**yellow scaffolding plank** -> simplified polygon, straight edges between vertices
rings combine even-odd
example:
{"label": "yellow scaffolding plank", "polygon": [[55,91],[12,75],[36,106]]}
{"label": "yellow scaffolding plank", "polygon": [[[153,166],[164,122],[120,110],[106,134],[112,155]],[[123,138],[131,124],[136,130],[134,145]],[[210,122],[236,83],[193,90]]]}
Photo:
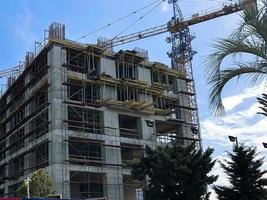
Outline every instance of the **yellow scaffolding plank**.
{"label": "yellow scaffolding plank", "polygon": [[155,113],[155,114],[159,115],[163,115],[164,116],[171,111],[168,109],[161,109],[155,108],[153,109]]}
{"label": "yellow scaffolding plank", "polygon": [[111,78],[113,77],[109,77],[104,75],[100,75],[99,78],[99,80],[103,81],[107,83],[114,84],[112,85],[119,84],[119,81],[116,79]]}
{"label": "yellow scaffolding plank", "polygon": [[117,85],[118,86],[130,86],[141,89],[145,90],[152,93],[156,95],[161,95],[166,89],[167,91],[167,86],[162,86],[161,84],[149,85],[145,82],[141,81],[131,81],[125,80],[113,79],[112,77],[104,76],[102,75],[97,78],[99,79],[93,80],[92,80],[77,76],[73,75],[67,75],[67,79],[68,78],[72,80],[79,81],[83,83],[89,83],[101,85],[107,84],[108,85],[113,86]]}
{"label": "yellow scaffolding plank", "polygon": [[170,68],[166,65],[162,63],[156,62],[155,62],[151,65],[152,71],[153,69],[158,70],[168,75],[173,76],[181,77],[185,77],[186,75],[185,73],[179,70],[172,69]]}
{"label": "yellow scaffolding plank", "polygon": [[110,99],[104,99],[106,100],[101,100],[100,102],[107,105],[111,105],[124,107],[137,110],[140,110],[151,111],[149,112],[153,111],[151,107],[153,104],[154,103],[149,103],[145,101],[137,101],[139,102],[133,101],[121,101]]}
{"label": "yellow scaffolding plank", "polygon": [[98,80],[93,80],[87,79],[73,75],[67,75],[67,79],[68,78],[71,80],[79,81],[83,83],[89,83],[98,84],[98,85],[102,84],[102,82]]}

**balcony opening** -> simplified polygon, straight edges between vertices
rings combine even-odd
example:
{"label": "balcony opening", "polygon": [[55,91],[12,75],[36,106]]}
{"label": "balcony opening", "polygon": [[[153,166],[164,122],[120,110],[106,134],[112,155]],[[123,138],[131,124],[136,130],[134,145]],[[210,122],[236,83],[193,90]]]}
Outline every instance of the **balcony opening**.
{"label": "balcony opening", "polygon": [[74,171],[70,171],[70,195],[72,199],[82,199],[95,198],[99,198],[103,197],[104,189],[103,178],[103,174],[99,173],[80,172]]}
{"label": "balcony opening", "polygon": [[123,115],[120,114],[119,117],[119,125],[120,135],[121,137],[134,138],[136,139],[141,138],[140,124],[141,126],[140,118],[131,116]]}
{"label": "balcony opening", "polygon": [[72,106],[68,106],[68,120],[64,120],[68,123],[68,129],[70,130],[82,132],[86,132],[91,133],[100,134],[104,131],[102,131],[102,127],[100,123],[101,118],[102,114],[100,111],[96,110],[88,109],[80,107]]}
{"label": "balcony opening", "polygon": [[84,139],[85,138],[78,138],[70,137],[69,140],[69,162],[73,164],[85,165],[96,166],[101,166],[103,162],[102,158],[102,154],[101,143],[100,141]]}
{"label": "balcony opening", "polygon": [[119,79],[127,78],[130,79],[137,79],[137,67],[134,65],[130,63],[126,63],[127,62],[123,63],[117,63],[116,68],[116,77]]}
{"label": "balcony opening", "polygon": [[177,140],[178,141],[183,142],[182,131],[182,127],[181,125],[174,122],[162,121],[155,120],[156,135],[157,141],[158,143],[162,143],[167,144],[173,141],[173,140]]}
{"label": "balcony opening", "polygon": [[127,167],[131,167],[132,164],[140,162],[140,160],[143,156],[143,153],[142,146],[138,145],[126,144],[121,144],[121,154],[122,164]]}
{"label": "balcony opening", "polygon": [[67,49],[67,62],[66,67],[67,65],[68,70],[76,72],[83,73],[91,75],[96,75],[96,72],[100,64],[100,59],[99,57],[92,54],[83,53],[83,52],[76,50],[71,49]]}

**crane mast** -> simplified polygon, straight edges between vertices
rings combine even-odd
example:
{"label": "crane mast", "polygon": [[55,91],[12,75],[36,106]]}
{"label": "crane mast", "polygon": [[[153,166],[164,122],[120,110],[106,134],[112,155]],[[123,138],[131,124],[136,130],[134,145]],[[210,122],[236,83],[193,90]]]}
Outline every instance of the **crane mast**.
{"label": "crane mast", "polygon": [[[191,129],[193,129],[192,132],[196,135],[199,140],[199,145],[201,149],[202,147],[199,117],[197,102],[195,89],[195,85],[193,75],[192,60],[193,56],[196,52],[192,50],[191,42],[194,38],[190,33],[188,26],[178,26],[176,31],[172,31],[170,36],[165,40],[171,44],[171,51],[167,53],[171,60],[171,67],[176,70],[182,71],[186,75],[186,79],[190,81],[184,81],[181,83],[183,88],[187,88],[177,92],[180,99],[185,99],[188,103],[189,110],[187,114],[190,116],[192,125]],[[182,23],[184,20],[182,13],[178,4],[178,0],[168,0],[168,4],[172,4],[173,10],[173,16],[171,21],[168,27],[168,29],[173,22]],[[179,112],[180,107],[176,107],[174,109],[175,112]],[[182,131],[187,133],[187,130]],[[189,127],[182,127],[186,129]],[[178,106],[179,106],[180,102],[178,102]],[[191,94],[193,95],[186,95]],[[184,93],[187,92],[187,94]]]}

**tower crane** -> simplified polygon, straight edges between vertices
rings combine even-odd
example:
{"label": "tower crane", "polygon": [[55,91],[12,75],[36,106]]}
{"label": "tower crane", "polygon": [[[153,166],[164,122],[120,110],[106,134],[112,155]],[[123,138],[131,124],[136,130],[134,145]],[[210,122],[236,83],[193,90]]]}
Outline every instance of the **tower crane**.
{"label": "tower crane", "polygon": [[[188,36],[188,27],[197,24],[234,13],[243,10],[247,5],[252,4],[256,4],[256,0],[238,0],[238,3],[234,3],[226,4],[222,7],[201,13],[196,13],[198,14],[193,15],[188,19],[184,19],[180,8],[178,4],[178,0],[168,0],[168,3],[173,5],[173,18],[166,24],[147,29],[112,39],[105,42],[104,46],[109,46],[114,47],[133,42],[139,40],[151,37],[165,33],[169,32],[171,33],[171,37],[167,39],[167,43],[172,43],[172,52],[168,55],[172,57],[174,56],[173,52],[182,48],[183,45],[180,46],[181,48],[173,47],[178,45],[183,42],[188,42],[192,41],[193,37],[191,36],[186,40],[182,40],[183,36]],[[13,75],[17,71],[21,72],[21,65],[10,68],[4,70],[0,70],[0,78],[8,77]],[[181,40],[180,43],[176,44],[177,40]],[[191,52],[190,58],[195,53]],[[179,35],[182,36],[182,38],[179,37]],[[177,67],[171,66],[175,68]]]}
{"label": "tower crane", "polygon": [[242,10],[247,6],[251,4],[256,5],[256,0],[239,0],[238,2],[225,4],[221,7],[213,10],[195,14],[191,18],[187,19],[183,18],[182,12],[178,4],[178,0],[168,0],[168,4],[172,4],[173,8],[173,15],[172,19],[168,23],[141,31],[120,37],[116,37],[110,40],[106,41],[100,45],[111,48],[139,40],[147,38],[169,32],[172,34],[165,40],[172,45],[172,49],[168,54],[171,59],[172,63],[172,68],[182,70],[186,72],[185,66],[187,62],[192,60],[193,56],[196,52],[192,50],[191,46],[191,42],[194,38],[189,31],[189,26],[197,24],[234,13],[238,12]]}
{"label": "tower crane", "polygon": [[[186,91],[180,91],[181,95],[186,93],[188,97],[189,107],[194,109],[190,109],[190,114],[192,122],[192,133],[198,135],[198,139],[201,140],[199,123],[199,117],[198,110],[197,101],[195,93],[195,85],[193,77],[193,73],[192,62],[193,56],[196,52],[191,48],[191,41],[195,38],[190,34],[189,27],[190,26],[213,19],[228,15],[242,10],[250,4],[255,4],[256,7],[256,0],[239,0],[239,2],[226,4],[219,8],[211,11],[200,14],[196,14],[191,17],[192,18],[186,19],[183,18],[182,12],[178,4],[178,0],[168,0],[168,4],[172,4],[173,10],[173,16],[170,22],[166,24],[141,31],[120,37],[116,37],[111,40],[108,40],[102,45],[110,48],[135,41],[154,36],[168,32],[171,34],[166,40],[172,47],[171,51],[167,53],[171,60],[171,68],[183,71],[186,75],[185,83],[187,88]],[[199,143],[201,148],[201,141]]]}
{"label": "tower crane", "polygon": [[[186,75],[186,91],[180,91],[181,95],[186,93],[188,98],[189,105],[190,109],[190,114],[192,122],[192,133],[198,136],[198,139],[201,140],[198,109],[197,101],[195,93],[195,85],[193,77],[193,73],[192,62],[193,56],[196,52],[191,48],[191,41],[195,38],[190,34],[189,27],[190,26],[213,19],[228,15],[243,10],[247,5],[254,3],[256,7],[256,0],[240,0],[235,3],[226,4],[219,8],[211,11],[200,14],[196,14],[188,19],[184,19],[180,8],[178,2],[180,0],[168,0],[168,4],[172,4],[173,10],[173,16],[171,20],[166,24],[141,31],[120,37],[116,37],[111,40],[105,42],[104,46],[111,48],[117,46],[135,41],[146,38],[169,32],[171,35],[165,40],[172,45],[171,51],[167,53],[171,60],[171,68],[183,71]],[[203,142],[199,141],[200,146],[201,148]]]}
{"label": "tower crane", "polygon": [[[197,102],[195,92],[195,86],[193,77],[192,60],[193,56],[196,52],[191,48],[191,43],[194,38],[195,37],[190,34],[189,27],[190,26],[201,23],[207,21],[234,13],[238,12],[244,9],[247,5],[252,4],[256,6],[256,0],[238,0],[238,2],[225,4],[220,8],[202,13],[195,14],[188,19],[184,19],[182,12],[179,6],[179,0],[168,0],[168,3],[172,5],[173,11],[173,17],[168,23],[124,36],[116,37],[110,40],[108,40],[99,45],[103,46],[107,48],[114,47],[139,40],[150,37],[165,33],[170,32],[170,36],[165,40],[172,45],[170,52],[167,53],[171,60],[171,67],[174,69],[183,71],[186,76],[184,81],[185,81],[187,89],[187,94],[189,97],[190,107],[196,109],[192,109],[190,114],[192,119],[192,124],[195,124],[192,130],[193,133],[197,133],[200,139],[199,123],[199,119],[197,106]],[[17,72],[20,68],[16,67],[5,70],[0,71],[0,78],[11,76],[15,72]],[[180,91],[184,93],[186,91]]]}
{"label": "tower crane", "polygon": [[174,14],[171,20],[166,24],[147,29],[130,34],[115,38],[111,40],[106,41],[104,45],[114,47],[128,43],[147,38],[165,33],[169,32],[172,34],[180,32],[182,29],[186,29],[190,26],[197,24],[217,18],[235,13],[240,11],[244,9],[248,5],[252,4],[256,4],[256,0],[239,0],[239,3],[224,3],[222,7],[220,7],[200,13],[194,14],[189,19],[184,19],[181,11],[178,5],[178,0],[168,0],[169,3],[173,4]]}

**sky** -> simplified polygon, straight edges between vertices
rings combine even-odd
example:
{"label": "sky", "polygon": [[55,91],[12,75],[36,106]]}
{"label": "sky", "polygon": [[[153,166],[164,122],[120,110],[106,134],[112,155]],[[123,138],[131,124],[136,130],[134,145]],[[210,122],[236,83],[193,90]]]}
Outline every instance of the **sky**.
{"label": "sky", "polygon": [[[20,60],[24,60],[26,51],[34,51],[34,41],[42,41],[44,34],[44,28],[46,30],[50,23],[56,21],[66,25],[66,37],[70,39],[75,40],[117,19],[143,7],[154,1],[152,0],[115,0],[111,1],[105,0],[59,0],[55,1],[41,0],[0,0],[0,69],[6,69],[17,65]],[[257,146],[261,156],[267,156],[267,151],[263,149],[261,142],[267,142],[267,120],[261,116],[256,114],[259,106],[255,98],[264,92],[265,83],[255,86],[247,84],[245,80],[233,81],[228,84],[223,94],[223,99],[226,110],[226,115],[220,118],[216,118],[211,116],[208,109],[209,101],[208,102],[209,89],[205,76],[205,59],[213,50],[210,45],[219,38],[225,38],[239,25],[241,18],[239,13],[191,26],[189,31],[197,37],[192,42],[193,47],[198,53],[194,56],[193,63],[193,67],[197,93],[201,126],[204,148],[210,146],[216,148],[213,157],[217,159],[221,159],[226,155],[225,151],[231,151],[231,144],[228,140],[228,135],[232,135],[238,138],[239,142],[248,145],[253,145]],[[166,43],[166,38],[168,33],[152,37],[119,47],[131,49],[138,47],[145,49],[149,51],[149,57],[151,61],[157,61],[170,65],[170,60],[166,54],[170,49],[170,45]],[[136,24],[123,32],[123,35],[131,33],[167,23],[172,16],[172,8],[166,1],[157,7]],[[111,38],[122,31],[151,8],[151,7],[105,29],[104,29],[88,36],[78,41],[89,43],[96,43],[97,37],[102,37]],[[209,10],[222,5],[222,0],[180,0],[180,6],[184,16],[187,18],[194,14],[204,10]],[[216,184],[224,184],[228,181],[216,163],[213,173],[222,175]],[[267,170],[267,157],[263,167]],[[225,66],[231,63],[226,61]]]}

